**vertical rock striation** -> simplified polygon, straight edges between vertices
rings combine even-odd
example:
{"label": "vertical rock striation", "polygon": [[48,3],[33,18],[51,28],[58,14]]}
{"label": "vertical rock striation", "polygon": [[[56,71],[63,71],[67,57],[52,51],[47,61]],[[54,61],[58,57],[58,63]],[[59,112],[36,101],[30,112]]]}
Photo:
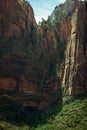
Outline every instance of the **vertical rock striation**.
{"label": "vertical rock striation", "polygon": [[39,109],[43,109],[48,107],[49,106],[49,102],[55,103],[58,99],[58,95],[57,94],[60,87],[60,82],[59,78],[57,78],[55,70],[56,63],[56,59],[55,55],[57,50],[57,43],[55,35],[55,31],[50,27],[42,27],[38,28],[35,21],[34,14],[33,10],[31,6],[28,1],[22,0],[2,0],[0,4],[0,100],[0,107],[11,107],[15,105],[15,106],[24,107],[36,107]]}
{"label": "vertical rock striation", "polygon": [[0,29],[1,27],[0,32],[0,36],[1,38],[5,37],[6,38],[15,36],[16,37],[25,36],[28,30],[29,32],[31,31],[30,28],[31,25],[35,25],[36,24],[35,22],[33,10],[31,6],[26,2],[25,1],[9,0],[5,0],[7,1],[2,1],[0,4]]}
{"label": "vertical rock striation", "polygon": [[71,25],[72,29],[71,30],[71,34],[68,41],[67,48],[65,52],[65,68],[64,72],[63,83],[65,94],[68,94],[74,96],[79,96],[83,94],[85,92],[87,92],[87,10],[86,6],[87,6],[86,2],[82,4],[81,4],[77,10],[76,8],[76,10],[72,17]]}

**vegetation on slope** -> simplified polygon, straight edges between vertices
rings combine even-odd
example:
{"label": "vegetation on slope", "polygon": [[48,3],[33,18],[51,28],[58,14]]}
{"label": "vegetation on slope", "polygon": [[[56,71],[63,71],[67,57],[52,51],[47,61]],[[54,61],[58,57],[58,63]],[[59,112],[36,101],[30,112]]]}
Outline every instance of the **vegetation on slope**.
{"label": "vegetation on slope", "polygon": [[64,105],[62,111],[56,114],[56,116],[54,116],[54,120],[52,120],[48,119],[47,123],[41,126],[37,125],[39,126],[35,129],[38,130],[87,130],[87,99],[78,99],[74,100],[73,98],[69,97],[64,97],[63,102]]}
{"label": "vegetation on slope", "polygon": [[[55,112],[51,112],[50,116],[48,113],[48,119],[46,116],[46,121],[44,124],[44,120],[42,120],[40,123],[39,119],[38,119],[35,121],[39,123],[38,124],[36,127],[33,121],[32,124],[32,128],[29,127],[29,126],[22,122],[18,124],[14,123],[10,124],[12,123],[8,123],[5,121],[0,121],[0,130],[87,130],[87,99],[85,98],[83,98],[75,99],[69,96],[67,96],[63,98],[63,106],[61,111],[59,112],[55,111],[57,112],[54,114],[53,113]],[[54,111],[54,109],[51,110]],[[45,118],[45,115],[44,117],[43,119]]]}
{"label": "vegetation on slope", "polygon": [[0,130],[31,130],[31,129],[28,125],[24,124],[17,126],[10,123],[0,121]]}

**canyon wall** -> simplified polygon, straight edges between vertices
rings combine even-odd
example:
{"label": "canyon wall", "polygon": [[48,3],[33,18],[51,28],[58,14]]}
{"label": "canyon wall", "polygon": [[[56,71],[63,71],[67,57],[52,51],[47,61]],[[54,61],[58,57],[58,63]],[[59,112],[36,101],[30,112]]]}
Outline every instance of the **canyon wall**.
{"label": "canyon wall", "polygon": [[57,102],[58,98],[58,91],[60,88],[60,80],[56,75],[55,67],[56,65],[56,58],[55,56],[57,47],[57,43],[55,35],[55,31],[50,27],[44,27],[37,28],[33,10],[31,6],[28,1],[22,0],[2,0],[0,4],[0,107],[12,107],[16,106],[21,107],[35,107],[39,109],[43,109],[48,107],[50,102],[53,102],[50,104]]}
{"label": "canyon wall", "polygon": [[[71,2],[67,1],[63,4],[55,8],[54,13],[47,21],[43,20],[41,25],[37,25],[34,17],[34,13],[30,3],[24,0],[3,0],[0,4],[0,107],[35,107],[39,109],[44,109],[49,107],[47,106],[53,106],[60,100],[62,95],[61,88],[61,82],[63,80],[64,93],[67,95],[78,96],[82,94],[87,91],[87,39],[86,41],[87,33],[86,29],[87,23],[87,8],[86,1],[84,4],[80,2],[71,0]],[[67,9],[69,5],[73,7],[68,9]],[[61,75],[61,81],[60,80],[59,75]],[[64,57],[64,50],[65,52],[65,58]],[[55,20],[53,19],[55,15]],[[64,10],[66,13],[65,15]],[[56,9],[56,14],[55,12]]]}
{"label": "canyon wall", "polygon": [[69,37],[67,47],[65,53],[65,67],[64,72],[63,83],[64,91],[66,95],[68,94],[74,96],[79,96],[86,92],[87,92],[87,3],[85,2],[83,3],[77,8],[72,17],[71,24],[71,35]]}

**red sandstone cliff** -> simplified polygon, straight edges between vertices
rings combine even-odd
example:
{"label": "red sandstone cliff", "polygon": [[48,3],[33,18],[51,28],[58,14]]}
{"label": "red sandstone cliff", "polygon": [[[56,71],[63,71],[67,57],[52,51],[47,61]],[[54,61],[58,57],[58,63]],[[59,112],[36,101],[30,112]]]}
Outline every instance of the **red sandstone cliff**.
{"label": "red sandstone cliff", "polygon": [[[49,106],[49,101],[53,106],[60,98],[58,94],[60,90],[60,79],[56,75],[56,65],[60,66],[61,61],[64,60],[63,52],[64,52],[67,41],[68,40],[65,59],[65,67],[64,72],[59,71],[61,74],[61,80],[63,78],[63,83],[64,89],[66,93],[70,95],[77,96],[87,91],[87,61],[86,52],[87,54],[86,35],[86,14],[85,5],[81,5],[76,11],[72,17],[72,21],[70,16],[64,16],[61,20],[57,22],[54,28],[49,22],[45,21],[42,22],[41,26],[37,27],[34,17],[33,10],[29,3],[24,0],[3,0],[0,4],[0,100],[0,107],[4,107],[8,106],[12,107],[17,106],[29,107],[29,106],[33,107],[37,107],[39,109],[43,109]],[[73,10],[70,11],[72,12],[75,10],[76,6]],[[61,67],[63,70],[63,65]],[[64,77],[63,77],[63,72],[64,73]],[[80,20],[83,19],[83,21]]]}
{"label": "red sandstone cliff", "polygon": [[75,12],[72,17],[71,25],[72,29],[71,30],[71,34],[68,41],[67,48],[65,54],[65,66],[63,82],[64,89],[66,94],[68,94],[74,96],[78,96],[84,93],[85,92],[87,92],[87,39],[86,41],[87,33],[87,10],[86,6],[87,6],[85,2],[83,5],[82,3],[79,7]]}
{"label": "red sandstone cliff", "polygon": [[0,36],[1,38],[5,37],[6,38],[15,36],[18,37],[22,36],[22,37],[26,36],[26,31],[30,31],[29,32],[31,31],[30,28],[31,30],[30,26],[35,25],[37,24],[35,22],[33,10],[31,6],[27,4],[28,3],[24,1],[22,6],[17,0],[8,0],[4,1],[4,0],[0,2]]}
{"label": "red sandstone cliff", "polygon": [[33,10],[29,3],[24,0],[4,0],[0,2],[0,98],[3,100],[0,100],[0,107],[13,106],[20,106],[27,107],[31,106],[32,107],[36,107],[40,109],[46,108],[50,102],[54,103],[58,100],[57,91],[60,86],[60,80],[56,76],[55,69],[54,71],[55,65],[54,63],[56,50],[57,42],[55,36],[55,31],[50,28],[46,28],[46,35],[45,32],[45,28],[40,28],[39,32],[38,32],[34,16]]}

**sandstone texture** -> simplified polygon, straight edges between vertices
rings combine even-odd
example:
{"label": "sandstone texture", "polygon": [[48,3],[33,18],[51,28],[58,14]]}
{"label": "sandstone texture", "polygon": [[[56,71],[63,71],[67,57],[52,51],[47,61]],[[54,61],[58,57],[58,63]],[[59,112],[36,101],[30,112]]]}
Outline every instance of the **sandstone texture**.
{"label": "sandstone texture", "polygon": [[58,99],[57,93],[60,88],[60,80],[56,75],[55,69],[56,63],[57,58],[55,56],[57,55],[55,55],[57,51],[57,41],[55,35],[55,31],[50,27],[45,27],[43,26],[37,29],[36,20],[35,22],[34,14],[33,10],[31,6],[28,1],[22,0],[2,0],[0,4],[0,107],[35,107],[39,109],[44,109],[48,107],[50,102],[55,103]]}
{"label": "sandstone texture", "polygon": [[[34,107],[40,109],[45,109],[52,105],[52,107],[61,99],[60,94],[62,97],[61,87],[61,83],[63,79],[63,85],[65,94],[74,96],[78,96],[82,94],[87,91],[87,39],[86,41],[87,33],[87,4],[83,2],[78,2],[78,0],[73,1],[73,0],[69,1],[69,0],[55,8],[55,10],[47,21],[43,20],[41,25],[37,25],[34,17],[34,13],[30,3],[24,0],[3,0],[0,4],[0,108],[7,107]],[[64,55],[64,50],[65,52],[65,58]]]}
{"label": "sandstone texture", "polygon": [[86,6],[87,8],[87,3],[85,2],[79,6],[76,10],[72,17],[71,25],[72,29],[71,30],[71,34],[68,41],[67,48],[65,52],[65,68],[64,72],[63,83],[65,94],[68,94],[74,96],[79,96],[86,92],[87,92],[87,10]]}

